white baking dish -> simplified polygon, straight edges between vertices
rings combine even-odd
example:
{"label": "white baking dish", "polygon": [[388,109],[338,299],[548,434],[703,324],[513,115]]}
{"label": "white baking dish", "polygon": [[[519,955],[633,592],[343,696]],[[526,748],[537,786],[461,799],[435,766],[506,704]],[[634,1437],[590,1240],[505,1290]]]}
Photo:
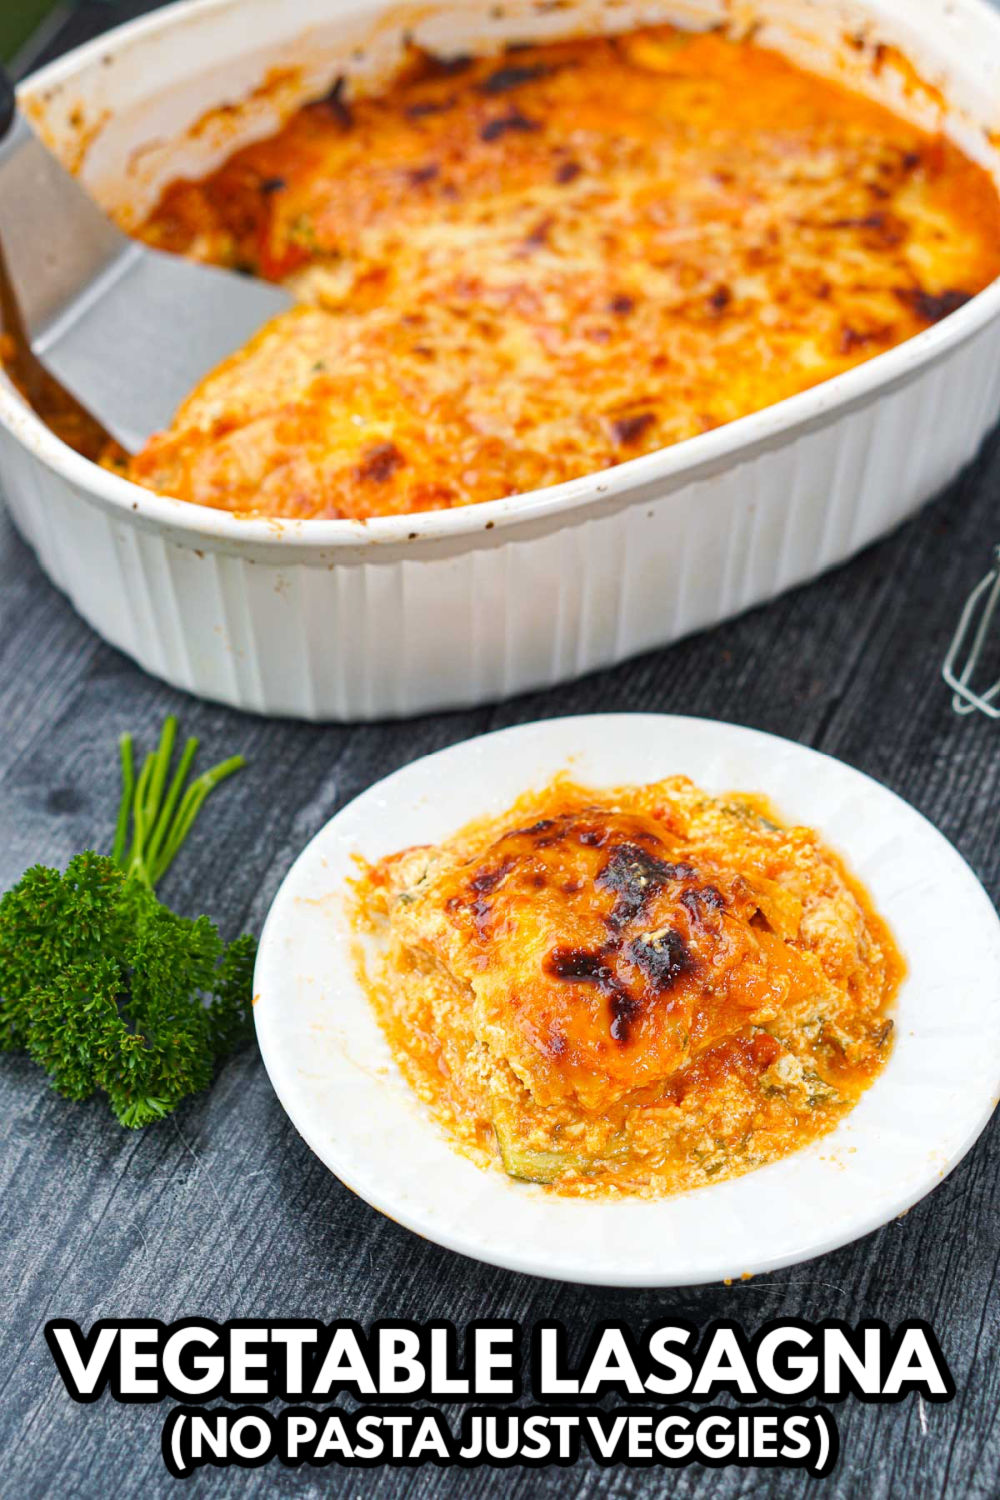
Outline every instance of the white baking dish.
{"label": "white baking dish", "polygon": [[[249,521],[152,494],[91,464],[59,443],[0,376],[0,482],[16,523],[53,579],[95,629],[153,673],[186,690],[254,711],[319,719],[375,718],[488,700],[604,666],[730,616],[842,560],[910,514],[969,461],[1000,411],[1000,282],[943,323],[831,382],[681,445],[545,491],[458,510],[369,521]],[[932,120],[938,107],[932,94],[904,92],[904,70],[871,71],[871,50],[878,41],[897,45],[942,92],[946,128],[1000,179],[1000,18],[984,0],[870,0],[862,7],[830,0],[582,2],[572,8],[483,0],[388,10],[384,0],[194,0],[115,31],[42,71],[22,86],[21,100],[51,141],[109,207],[138,215],[178,171],[204,170],[239,142],[263,133],[339,71],[379,75],[391,69],[407,27],[430,47],[454,51],[521,38],[676,18],[694,24],[723,17],[760,20],[763,39],[814,66],[841,72],[916,117]],[[214,105],[248,101],[198,132],[184,133]],[[844,41],[861,30],[868,40],[861,51]],[[251,94],[272,67],[288,69]]]}

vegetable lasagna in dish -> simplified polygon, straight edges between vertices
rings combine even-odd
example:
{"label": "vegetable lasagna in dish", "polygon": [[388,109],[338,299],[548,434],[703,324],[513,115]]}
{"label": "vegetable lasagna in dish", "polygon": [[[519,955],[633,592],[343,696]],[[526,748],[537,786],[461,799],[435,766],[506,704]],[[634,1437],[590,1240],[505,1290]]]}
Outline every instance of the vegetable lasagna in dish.
{"label": "vegetable lasagna in dish", "polygon": [[[909,338],[958,308],[1000,274],[1000,200],[990,176],[953,145],[839,84],[807,72],[752,40],[662,27],[620,35],[519,47],[492,58],[437,58],[419,52],[382,93],[354,98],[344,80],[290,118],[278,134],[240,149],[203,181],[175,181],[139,233],[153,245],[288,283],[300,301],[208,376],[139,455],[106,459],[150,489],[235,513],[294,518],[363,518],[469,505],[580,477],[716,427],[813,386]],[[891,65],[875,48],[873,67]]]}
{"label": "vegetable lasagna in dish", "polygon": [[890,933],[839,859],[808,828],[783,826],[761,797],[710,797],[685,778],[598,792],[560,778],[498,817],[470,825],[439,846],[408,849],[365,867],[354,889],[355,921],[375,942],[378,958],[359,954],[359,971],[402,1072],[460,1148],[514,1177],[568,1193],[663,1195],[741,1173],[787,1154],[832,1128],[856,1102],[889,1058],[893,1025],[890,1012],[904,969]]}

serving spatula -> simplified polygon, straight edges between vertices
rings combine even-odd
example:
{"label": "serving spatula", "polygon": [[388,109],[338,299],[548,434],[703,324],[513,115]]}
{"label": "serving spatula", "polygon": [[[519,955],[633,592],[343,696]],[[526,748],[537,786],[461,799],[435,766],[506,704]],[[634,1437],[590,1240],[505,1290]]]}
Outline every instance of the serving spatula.
{"label": "serving spatula", "polygon": [[136,242],[115,227],[89,195],[40,140],[17,107],[12,82],[0,68],[0,253],[24,338],[39,363],[128,451],[138,450],[152,433],[168,424],[181,400],[212,367],[246,341],[266,320],[291,305],[290,295],[278,286],[161,252]]}

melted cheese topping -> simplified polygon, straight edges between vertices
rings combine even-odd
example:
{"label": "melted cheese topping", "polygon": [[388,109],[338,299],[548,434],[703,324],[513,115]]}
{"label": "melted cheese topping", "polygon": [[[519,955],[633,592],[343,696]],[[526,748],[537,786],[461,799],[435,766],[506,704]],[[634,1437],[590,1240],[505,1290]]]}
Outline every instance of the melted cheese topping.
{"label": "melted cheese topping", "polygon": [[346,103],[343,86],[297,114],[277,136],[239,151],[205,182],[175,182],[141,232],[150,243],[290,283],[306,304],[275,321],[202,383],[127,470],[149,488],[232,511],[290,517],[361,517],[467,505],[571,479],[705,431],[794,394],[902,341],[956,308],[1000,273],[1000,202],[991,180],[953,146],[750,42],[660,28],[632,34],[519,49],[499,59],[437,61],[422,56],[384,95]]}
{"label": "melted cheese topping", "polygon": [[885,1063],[892,1026],[888,1013],[904,969],[891,937],[863,892],[809,829],[782,827],[761,798],[711,799],[684,778],[597,794],[560,779],[496,819],[470,826],[441,847],[407,850],[367,869],[356,890],[358,921],[381,936],[385,964],[364,978],[402,1070],[457,1140],[485,1160],[498,1159],[513,1177],[553,1184],[563,1191],[664,1193],[749,1169],[795,1149],[837,1123]]}

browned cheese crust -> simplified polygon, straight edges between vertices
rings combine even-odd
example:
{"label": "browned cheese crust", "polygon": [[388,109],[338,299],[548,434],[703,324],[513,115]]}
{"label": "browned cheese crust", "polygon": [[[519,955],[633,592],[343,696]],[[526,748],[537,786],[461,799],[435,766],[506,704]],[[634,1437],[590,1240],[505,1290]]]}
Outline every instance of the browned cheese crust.
{"label": "browned cheese crust", "polygon": [[660,28],[622,36],[550,44],[477,60],[418,57],[380,96],[350,99],[344,83],[295,115],[278,135],[239,150],[207,180],[174,182],[141,232],[150,243],[288,283],[302,301],[208,377],[128,468],[132,478],[158,491],[234,512],[282,517],[366,517],[465,506],[582,476],[717,427],[817,384],[907,339],[959,307],[1000,273],[1000,202],[989,176],[952,146],[840,86],[806,72],[754,42]]}

